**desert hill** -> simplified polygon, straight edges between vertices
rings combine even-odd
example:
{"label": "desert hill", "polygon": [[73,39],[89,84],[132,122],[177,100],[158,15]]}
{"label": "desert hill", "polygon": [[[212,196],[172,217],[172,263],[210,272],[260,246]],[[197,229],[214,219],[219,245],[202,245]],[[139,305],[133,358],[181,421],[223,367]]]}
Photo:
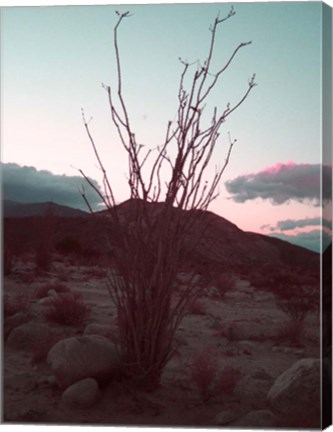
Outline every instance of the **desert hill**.
{"label": "desert hill", "polygon": [[52,202],[32,203],[23,203],[15,201],[9,200],[2,200],[2,211],[3,217],[22,217],[41,216],[45,215],[46,212],[50,212],[56,216],[65,217],[76,217],[85,216],[88,214],[86,212],[66,206],[57,204]]}
{"label": "desert hill", "polygon": [[[226,219],[211,212],[192,211],[193,224],[185,242],[191,263],[195,265],[207,264],[222,267],[226,269],[241,268],[245,270],[248,268],[268,266],[298,266],[316,270],[319,265],[319,254],[281,240],[256,233],[245,232]],[[84,253],[97,259],[107,251],[107,233],[113,233],[112,226],[107,211],[101,211],[92,215],[79,210],[52,204],[51,227],[50,221],[46,223],[45,211],[51,207],[49,202],[39,204],[23,204],[11,206],[16,210],[8,211],[8,204],[4,204],[4,246],[8,247],[16,253],[24,251],[30,251],[37,247],[40,237],[46,229],[52,230],[53,242],[55,249],[61,250],[61,245],[72,245],[73,252]],[[125,226],[129,226],[138,204],[141,205],[138,200],[129,200],[117,206],[117,211]],[[147,211],[153,215],[163,211],[163,203],[147,203]],[[189,212],[174,208],[174,217],[188,217]],[[197,238],[203,230],[203,234],[200,242],[193,242],[193,238]],[[18,209],[22,209],[22,217],[18,217]],[[109,234],[112,245],[112,238],[113,234]]]}

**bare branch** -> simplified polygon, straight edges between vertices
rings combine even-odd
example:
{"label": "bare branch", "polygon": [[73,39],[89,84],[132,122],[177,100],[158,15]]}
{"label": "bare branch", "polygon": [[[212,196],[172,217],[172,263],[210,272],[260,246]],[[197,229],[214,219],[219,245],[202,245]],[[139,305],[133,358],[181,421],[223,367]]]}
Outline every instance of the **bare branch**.
{"label": "bare branch", "polygon": [[[117,81],[115,87],[102,85],[107,92],[111,121],[127,154],[128,166],[127,180],[129,185],[132,209],[120,217],[111,185],[88,124],[82,111],[84,126],[102,174],[103,192],[80,171],[91,187],[96,191],[111,215],[109,228],[112,233],[109,237],[113,258],[108,277],[108,291],[118,313],[120,344],[126,370],[133,380],[152,386],[158,384],[163,369],[173,352],[174,335],[185,314],[188,303],[200,293],[201,285],[193,279],[181,297],[175,299],[174,294],[175,281],[180,267],[188,257],[190,243],[192,249],[198,245],[207,228],[202,222],[209,205],[218,195],[218,186],[228,164],[236,141],[229,136],[229,144],[224,164],[216,168],[211,180],[206,179],[216,146],[220,143],[220,129],[230,115],[242,105],[256,84],[254,75],[249,79],[247,88],[240,100],[232,106],[229,102],[223,112],[218,115],[218,109],[214,107],[210,123],[205,125],[205,108],[211,93],[240,50],[252,42],[243,42],[236,47],[223,67],[212,73],[211,66],[214,54],[218,26],[233,16],[235,12],[232,6],[226,17],[217,16],[212,24],[207,56],[204,62],[196,61],[192,63],[179,59],[183,66],[178,87],[178,105],[174,122],[168,121],[163,142],[154,149],[143,150],[143,145],[138,143],[130,122],[129,112],[124,98],[121,59],[118,38],[119,27],[124,19],[132,15],[128,12],[116,12],[118,18],[114,30],[114,45],[116,61]],[[83,188],[82,195],[86,202],[86,197]],[[164,199],[160,204],[160,199],[164,194]]]}

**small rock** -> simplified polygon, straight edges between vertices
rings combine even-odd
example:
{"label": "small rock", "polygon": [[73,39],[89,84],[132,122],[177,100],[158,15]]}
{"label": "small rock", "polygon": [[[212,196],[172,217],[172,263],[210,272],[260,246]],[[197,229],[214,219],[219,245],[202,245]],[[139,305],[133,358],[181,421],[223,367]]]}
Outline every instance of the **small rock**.
{"label": "small rock", "polygon": [[87,378],[73,384],[65,390],[62,396],[62,401],[67,405],[82,408],[89,408],[93,406],[97,401],[100,394],[98,385],[97,381],[91,378]]}
{"label": "small rock", "polygon": [[43,298],[39,300],[38,299],[38,304],[43,306],[44,305],[49,305],[51,303],[52,299],[52,297],[48,297],[48,296]]}
{"label": "small rock", "polygon": [[272,376],[271,376],[264,370],[257,370],[252,376],[252,378],[262,380],[272,381],[273,380]]}
{"label": "small rock", "polygon": [[47,297],[56,297],[58,296],[58,292],[56,290],[52,289],[50,289],[47,293]]}
{"label": "small rock", "polygon": [[241,384],[236,391],[237,396],[238,396],[244,405],[250,404],[253,409],[259,409],[263,406],[267,406],[267,394],[272,385],[273,380],[262,379],[258,379],[250,376],[243,379]]}
{"label": "small rock", "polygon": [[295,349],[294,351],[293,349],[293,354],[297,356],[301,356],[304,355],[304,349]]}
{"label": "small rock", "polygon": [[238,413],[233,410],[227,410],[219,413],[215,418],[215,424],[218,426],[223,426],[228,424],[233,421],[237,419],[238,415]]}
{"label": "small rock", "polygon": [[110,326],[105,325],[96,323],[92,323],[87,325],[85,329],[83,334],[84,336],[89,335],[98,335],[106,337],[106,338],[110,339],[113,333],[111,328],[110,327]]}
{"label": "small rock", "polygon": [[56,380],[54,376],[52,375],[48,376],[44,376],[39,379],[38,378],[37,384],[38,386],[49,387],[54,387],[56,384]]}
{"label": "small rock", "polygon": [[239,419],[233,422],[232,421],[232,426],[251,428],[272,428],[277,427],[281,424],[279,420],[270,410],[255,410],[257,411],[252,411]]}
{"label": "small rock", "polygon": [[5,340],[6,340],[8,336],[14,328],[26,323],[31,319],[30,314],[26,312],[19,312],[9,317],[4,320],[4,336]]}

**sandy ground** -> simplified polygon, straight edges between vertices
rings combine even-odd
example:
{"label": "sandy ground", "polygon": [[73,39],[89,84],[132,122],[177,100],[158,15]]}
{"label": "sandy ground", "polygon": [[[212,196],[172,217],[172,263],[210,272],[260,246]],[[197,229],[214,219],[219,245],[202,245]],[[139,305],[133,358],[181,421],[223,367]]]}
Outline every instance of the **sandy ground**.
{"label": "sandy ground", "polygon": [[[216,416],[223,411],[230,411],[238,418],[253,410],[267,408],[266,396],[276,377],[301,358],[319,357],[319,323],[317,315],[309,315],[306,320],[303,338],[300,344],[292,344],[286,339],[276,337],[282,324],[288,320],[285,314],[276,307],[272,293],[258,290],[250,286],[249,282],[238,278],[233,289],[221,300],[212,287],[207,287],[197,303],[183,320],[176,334],[177,353],[170,361],[164,371],[160,388],[153,392],[146,393],[119,382],[115,382],[102,389],[102,397],[91,409],[79,409],[66,406],[61,399],[61,392],[49,377],[53,374],[45,361],[33,362],[30,350],[13,349],[4,341],[3,372],[3,409],[5,422],[32,423],[130,425],[216,426]],[[43,321],[41,312],[44,307],[34,295],[35,289],[47,283],[61,282],[74,291],[82,293],[85,303],[91,306],[90,323],[110,324],[114,329],[116,316],[106,288],[102,269],[70,265],[64,261],[55,263],[52,272],[38,276],[34,274],[32,263],[16,264],[14,272],[5,278],[3,294],[10,300],[22,296],[27,310],[31,312],[29,320]],[[217,361],[217,377],[208,400],[204,400],[192,376],[193,366],[197,355],[203,348]],[[218,375],[227,367],[232,367],[240,376],[233,391],[227,392],[223,384],[218,384]],[[65,337],[82,333],[85,327],[60,327],[55,324],[49,324]]]}

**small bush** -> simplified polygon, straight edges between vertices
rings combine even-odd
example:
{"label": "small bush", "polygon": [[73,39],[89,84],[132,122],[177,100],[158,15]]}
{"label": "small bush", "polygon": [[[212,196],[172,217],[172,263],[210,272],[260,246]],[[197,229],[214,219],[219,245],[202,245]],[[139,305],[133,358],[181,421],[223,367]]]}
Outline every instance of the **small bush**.
{"label": "small bush", "polygon": [[56,244],[55,249],[60,253],[66,255],[80,255],[82,251],[83,248],[81,242],[76,238],[72,236],[66,236]]}
{"label": "small bush", "polygon": [[300,342],[304,333],[304,323],[303,321],[291,319],[284,323],[283,323],[281,327],[278,332],[277,336],[278,340],[284,341],[288,341],[293,345],[300,345]]}
{"label": "small bush", "polygon": [[67,293],[71,290],[70,289],[69,287],[63,284],[46,284],[36,288],[35,293],[34,293],[36,298],[39,299],[46,297],[49,291],[52,290],[56,291],[58,294],[63,293]]}
{"label": "small bush", "polygon": [[224,273],[216,275],[213,279],[213,282],[217,295],[219,299],[224,299],[226,293],[230,291],[234,288],[235,284],[235,279],[232,274],[225,273]]}
{"label": "small bush", "polygon": [[303,321],[308,313],[313,311],[319,308],[320,298],[320,291],[317,281],[311,279],[305,275],[298,275],[296,272],[286,271],[279,274],[274,277],[274,292],[276,305],[293,321]]}
{"label": "small bush", "polygon": [[197,315],[205,315],[207,314],[207,310],[206,306],[203,302],[198,299],[194,299],[193,301],[189,302],[188,306],[187,304],[187,309],[190,314]]}
{"label": "small bush", "polygon": [[67,293],[62,293],[56,297],[51,297],[50,300],[46,306],[45,314],[45,318],[49,321],[54,322],[61,325],[80,325],[84,324],[89,315],[90,309],[87,305],[84,304],[81,293],[73,293],[69,292]]}
{"label": "small bush", "polygon": [[241,372],[237,369],[233,367],[229,366],[226,366],[220,373],[218,378],[218,382],[216,388],[216,390],[227,396],[232,396],[234,392],[236,386],[240,380],[242,376]]}
{"label": "small bush", "polygon": [[43,217],[41,218],[40,225],[39,240],[35,252],[35,261],[36,267],[38,271],[49,271],[53,260],[53,239],[55,227],[55,219],[52,206],[48,206]]}
{"label": "small bush", "polygon": [[47,246],[41,243],[38,247],[36,251],[35,257],[35,261],[36,267],[38,271],[49,271],[51,267],[52,261],[53,259],[51,251],[49,250]]}
{"label": "small bush", "polygon": [[10,275],[12,273],[14,264],[14,256],[12,252],[8,248],[4,248],[3,255],[3,270],[4,276]]}
{"label": "small bush", "polygon": [[213,352],[212,348],[208,347],[198,352],[193,356],[191,366],[190,365],[191,373],[191,377],[198,389],[200,393],[202,400],[205,401],[209,399],[212,395],[214,381],[216,380],[218,372],[218,366],[216,353]]}
{"label": "small bush", "polygon": [[[198,352],[193,356],[191,366],[191,377],[198,389],[201,397],[203,401],[208,401],[211,397],[224,395],[229,397],[233,395],[234,391],[242,376],[241,372],[236,368],[229,366],[225,366],[221,371],[217,360],[220,356],[211,347],[206,347],[206,348]],[[234,353],[226,352],[223,355],[232,357]]]}
{"label": "small bush", "polygon": [[234,342],[238,340],[235,330],[236,326],[235,324],[229,325],[218,323],[214,329],[213,334],[214,337],[223,338],[227,339],[229,343],[230,342]]}

